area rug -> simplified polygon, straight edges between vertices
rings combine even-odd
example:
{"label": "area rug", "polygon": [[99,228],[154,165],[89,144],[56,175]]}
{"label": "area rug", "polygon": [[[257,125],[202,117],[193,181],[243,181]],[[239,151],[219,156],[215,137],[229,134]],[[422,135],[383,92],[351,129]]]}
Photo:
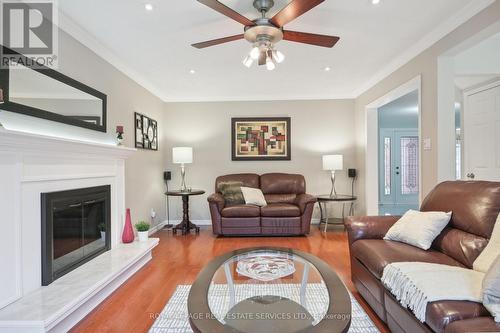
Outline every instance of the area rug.
{"label": "area rug", "polygon": [[[160,314],[151,314],[152,317],[156,319],[149,332],[152,333],[193,333],[188,321],[187,300],[191,285],[179,285],[171,298]],[[379,333],[379,331],[366,313],[352,295],[350,295],[352,307],[352,312],[351,323],[349,333]],[[221,289],[213,293],[214,296],[210,305],[213,313],[218,319],[224,312],[224,308],[228,306],[227,291],[221,290],[227,285],[216,285]],[[306,296],[306,303],[313,305],[317,305],[328,301],[323,288],[318,285],[308,285]],[[298,288],[285,285],[267,285],[274,290],[266,290],[267,295],[268,293],[279,296],[286,294],[287,297],[294,300],[300,296],[294,293]],[[248,298],[260,293],[262,293],[262,285],[241,285],[244,287],[236,289],[237,299]],[[310,306],[311,314],[315,319],[321,318],[325,307],[321,306]]]}

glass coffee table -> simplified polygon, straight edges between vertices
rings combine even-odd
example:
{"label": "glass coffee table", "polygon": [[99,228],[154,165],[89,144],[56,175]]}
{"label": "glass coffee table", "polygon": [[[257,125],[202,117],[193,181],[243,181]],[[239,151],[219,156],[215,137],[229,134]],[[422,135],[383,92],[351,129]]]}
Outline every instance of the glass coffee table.
{"label": "glass coffee table", "polygon": [[296,250],[281,248],[253,248],[233,251],[214,259],[203,269],[192,286],[188,299],[188,308],[191,327],[195,333],[257,333],[262,332],[271,333],[348,332],[351,319],[351,303],[349,293],[340,278],[325,262],[310,254]]}

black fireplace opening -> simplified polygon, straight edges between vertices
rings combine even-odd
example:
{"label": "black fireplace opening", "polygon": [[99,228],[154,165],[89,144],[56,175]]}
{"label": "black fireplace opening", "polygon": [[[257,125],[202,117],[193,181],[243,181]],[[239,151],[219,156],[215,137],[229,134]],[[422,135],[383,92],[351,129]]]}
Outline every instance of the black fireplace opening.
{"label": "black fireplace opening", "polygon": [[47,193],[42,193],[41,197],[42,217],[42,285],[47,286],[55,280],[110,249],[111,233],[111,187],[107,185],[95,187]]}

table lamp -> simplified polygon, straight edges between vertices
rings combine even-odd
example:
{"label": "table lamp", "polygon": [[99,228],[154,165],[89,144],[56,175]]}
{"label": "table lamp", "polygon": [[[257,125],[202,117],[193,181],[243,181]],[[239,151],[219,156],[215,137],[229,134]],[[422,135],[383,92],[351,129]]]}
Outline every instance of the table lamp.
{"label": "table lamp", "polygon": [[331,180],[332,186],[330,194],[331,198],[332,197],[337,195],[335,187],[335,172],[343,169],[343,155],[324,155],[323,157],[322,155],[323,166],[323,170],[331,171]]}
{"label": "table lamp", "polygon": [[187,189],[185,179],[185,164],[188,164],[193,162],[193,151],[192,147],[175,147],[172,149],[172,153],[173,163],[176,164],[181,164],[181,175],[182,179],[181,186],[181,191],[187,191]]}

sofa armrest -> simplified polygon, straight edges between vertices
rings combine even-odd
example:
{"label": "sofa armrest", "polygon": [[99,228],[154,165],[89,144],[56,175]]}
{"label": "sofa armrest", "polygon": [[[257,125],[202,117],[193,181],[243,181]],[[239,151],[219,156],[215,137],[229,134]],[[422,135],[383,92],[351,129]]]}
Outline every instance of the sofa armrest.
{"label": "sofa armrest", "polygon": [[399,220],[400,216],[364,216],[360,217],[352,216],[345,219],[345,225],[348,231],[349,245],[360,239],[382,239],[395,222]]}
{"label": "sofa armrest", "polygon": [[225,201],[223,196],[219,193],[214,193],[209,196],[208,195],[207,201],[208,201],[210,205],[216,205],[219,212],[223,209],[225,205]]}
{"label": "sofa armrest", "polygon": [[299,206],[302,215],[304,212],[308,204],[313,204],[317,202],[317,198],[316,197],[309,194],[301,194],[297,195],[295,202],[297,206]]}

